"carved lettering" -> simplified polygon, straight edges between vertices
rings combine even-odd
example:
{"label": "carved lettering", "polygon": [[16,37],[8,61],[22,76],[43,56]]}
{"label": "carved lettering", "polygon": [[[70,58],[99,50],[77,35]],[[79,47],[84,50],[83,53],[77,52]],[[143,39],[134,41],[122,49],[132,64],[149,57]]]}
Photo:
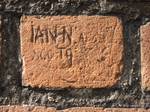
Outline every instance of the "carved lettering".
{"label": "carved lettering", "polygon": [[[60,55],[59,53],[60,58],[66,60],[67,65],[70,67],[72,64],[72,53],[71,48],[68,47],[71,45],[72,28],[71,26],[67,27],[69,26],[60,26],[62,27],[55,26],[52,28],[48,28],[47,26],[41,27],[40,25],[36,27],[35,26],[31,24],[32,31],[31,42],[36,44],[41,43],[39,44],[45,43],[49,44],[54,45],[57,50],[58,48]],[[40,51],[41,52],[34,51],[35,55],[34,59],[49,60],[51,60],[52,56],[50,52]]]}
{"label": "carved lettering", "polygon": [[56,47],[59,49],[64,49],[68,47],[71,43],[71,41],[72,29],[70,26],[69,31],[69,33],[64,26],[63,26],[61,30],[57,31],[56,43]]}
{"label": "carved lettering", "polygon": [[70,68],[71,65],[72,67],[72,53],[71,48],[70,48],[66,50],[66,57]]}
{"label": "carved lettering", "polygon": [[[72,35],[73,31],[71,26],[58,26],[56,25],[52,27],[45,26],[41,26],[39,25],[35,27],[35,26],[31,24],[32,31],[31,38],[31,42],[35,44],[44,44],[44,43],[52,45],[59,51],[59,57],[64,61],[62,62],[67,64],[63,64],[63,66],[65,65],[71,67],[72,65],[72,57],[73,55],[70,47],[72,40]],[[41,52],[34,51],[35,55],[34,59],[49,60],[51,60],[52,56],[51,52],[39,51]],[[81,49],[81,53],[85,52],[84,43],[85,45],[85,39],[84,41],[85,34],[81,32],[80,36],[79,37],[79,44]],[[113,30],[113,28],[111,25],[109,28],[109,26],[104,29],[106,31],[101,31],[107,33]],[[104,36],[105,37],[106,33]]]}
{"label": "carved lettering", "polygon": [[52,59],[53,55],[51,51],[43,51],[45,50],[38,51],[34,50],[33,53],[34,53],[33,58],[33,60],[49,60],[50,61]]}
{"label": "carved lettering", "polygon": [[54,43],[57,48],[60,49],[64,49],[68,47],[71,43],[72,29],[72,28],[70,25],[69,27],[63,26],[60,28],[56,26],[53,27],[55,28],[50,28],[46,27],[42,28],[41,27],[40,25],[36,27],[35,28],[32,24],[31,26],[32,30],[31,41],[33,43]]}
{"label": "carved lettering", "polygon": [[32,34],[31,42],[36,43],[40,42],[41,43],[48,43],[49,39],[48,38],[48,33],[46,29],[41,29],[39,25],[37,28],[34,28],[32,24]]}
{"label": "carved lettering", "polygon": [[[71,67],[72,66],[72,56],[73,56],[71,48],[68,48],[68,49],[59,49],[60,50],[60,59],[63,61],[63,65],[61,66],[62,67],[64,68],[64,67]],[[64,66],[65,65],[65,66]]]}

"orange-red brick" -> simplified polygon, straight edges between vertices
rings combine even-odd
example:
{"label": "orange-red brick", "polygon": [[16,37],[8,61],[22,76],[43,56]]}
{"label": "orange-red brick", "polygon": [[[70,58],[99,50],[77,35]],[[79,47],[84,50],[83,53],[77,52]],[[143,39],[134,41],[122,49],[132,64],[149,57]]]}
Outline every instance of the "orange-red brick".
{"label": "orange-red brick", "polygon": [[62,111],[65,112],[150,112],[150,110],[146,109],[148,110],[145,109],[139,108],[96,108],[92,107],[94,108],[90,107],[83,107],[81,108],[72,108],[64,110]]}
{"label": "orange-red brick", "polygon": [[116,17],[110,16],[42,16],[23,16],[21,20],[21,54],[23,61],[23,85],[27,86],[29,85],[33,87],[59,87],[61,88],[68,87],[83,88],[81,87],[94,88],[111,87],[118,81],[122,72],[123,64],[123,33],[122,24],[120,20]]}
{"label": "orange-red brick", "polygon": [[0,106],[0,112],[56,112],[56,109],[54,108],[49,108],[37,106]]}
{"label": "orange-red brick", "polygon": [[142,88],[145,90],[150,90],[150,22],[145,25],[142,25],[140,29],[141,39],[141,67],[142,83]]}
{"label": "orange-red brick", "polygon": [[0,112],[150,112],[150,110],[149,109],[135,108],[102,108],[86,107],[82,107],[72,108],[61,110],[56,110],[55,108],[49,107],[45,108],[47,107],[33,106],[0,106]]}

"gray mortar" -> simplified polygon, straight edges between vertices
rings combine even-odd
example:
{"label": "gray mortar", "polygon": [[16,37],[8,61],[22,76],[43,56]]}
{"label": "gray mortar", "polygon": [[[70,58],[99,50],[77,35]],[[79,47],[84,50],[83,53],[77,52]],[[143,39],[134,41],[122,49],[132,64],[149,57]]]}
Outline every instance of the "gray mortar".
{"label": "gray mortar", "polygon": [[[141,89],[140,52],[140,36],[139,31],[140,25],[144,24],[150,20],[150,2],[141,2],[144,0],[131,0],[133,1],[126,0],[122,1],[118,0],[113,1],[113,0],[55,0],[0,0],[0,12],[3,16],[3,34],[2,57],[2,63],[0,66],[0,101],[0,105],[9,105],[7,104],[15,105],[19,105],[23,104],[30,105],[38,105],[51,107],[55,107],[58,109],[63,109],[73,107],[84,106],[107,107],[141,107],[150,108],[150,92],[145,92]],[[22,81],[21,77],[22,75],[22,63],[20,55],[20,35],[19,33],[20,19],[22,15],[113,15],[118,17],[123,20],[124,30],[124,70],[121,76],[121,80],[112,88],[92,89],[85,88],[81,89],[65,88],[67,89],[49,89],[51,88],[43,89],[27,87],[23,87],[21,83]]]}

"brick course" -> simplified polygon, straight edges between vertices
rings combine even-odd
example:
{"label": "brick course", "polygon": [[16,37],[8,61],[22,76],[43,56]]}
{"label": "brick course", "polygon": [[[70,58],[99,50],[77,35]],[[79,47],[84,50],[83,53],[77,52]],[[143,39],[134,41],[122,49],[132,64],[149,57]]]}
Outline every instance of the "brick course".
{"label": "brick course", "polygon": [[149,74],[150,52],[149,38],[150,32],[150,4],[149,0],[68,0],[0,0],[0,112],[150,112],[150,78]]}
{"label": "brick course", "polygon": [[35,106],[0,106],[0,112],[128,112],[126,111],[131,112],[150,112],[150,110],[149,109],[135,108],[102,108],[86,107],[82,107],[72,108],[61,110],[56,110],[55,108],[51,107],[45,108],[47,107]]}

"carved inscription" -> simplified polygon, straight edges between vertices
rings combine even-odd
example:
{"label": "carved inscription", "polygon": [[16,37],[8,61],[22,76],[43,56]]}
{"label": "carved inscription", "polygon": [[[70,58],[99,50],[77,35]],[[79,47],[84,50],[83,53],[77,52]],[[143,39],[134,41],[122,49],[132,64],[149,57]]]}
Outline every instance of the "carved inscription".
{"label": "carved inscription", "polygon": [[22,16],[21,21],[21,54],[23,62],[23,86],[28,86],[29,85],[33,87],[57,87],[61,88],[70,87],[80,88],[84,87],[89,88],[96,88],[111,87],[117,82],[122,71],[123,43],[123,39],[121,22],[118,18],[110,16],[107,17],[103,16],[43,16]]}
{"label": "carved inscription", "polygon": [[51,51],[47,51],[43,50],[39,51],[34,50],[33,53],[34,53],[33,58],[35,60],[46,60],[50,61],[52,59],[53,55]]}
{"label": "carved inscription", "polygon": [[31,25],[32,30],[30,31],[32,31],[31,42],[36,43],[52,43],[50,44],[54,43],[57,48],[60,49],[64,49],[70,45],[71,44],[72,28],[70,25],[68,28],[66,26],[62,26],[60,29],[58,26],[54,26],[54,28],[48,28],[48,26],[46,26],[42,28],[41,28],[39,24],[37,27],[34,27],[34,25]]}
{"label": "carved inscription", "polygon": [[[66,60],[66,62],[63,62],[62,67],[64,66],[65,67],[71,67],[72,63],[72,52],[70,47],[71,43],[72,29],[72,27],[71,26],[65,27],[67,26],[60,26],[62,27],[55,26],[52,28],[47,27],[49,26],[45,26],[42,28],[39,24],[36,28],[32,23],[31,26],[31,31],[32,31],[31,35],[31,39],[30,39],[32,43],[37,44],[51,44],[55,46],[55,47],[59,52],[59,57],[62,59]],[[45,53],[43,50],[38,52],[39,51],[34,50],[35,57],[33,58],[36,59],[49,60],[49,61],[51,60],[53,56],[50,51],[48,52],[46,51]]]}

